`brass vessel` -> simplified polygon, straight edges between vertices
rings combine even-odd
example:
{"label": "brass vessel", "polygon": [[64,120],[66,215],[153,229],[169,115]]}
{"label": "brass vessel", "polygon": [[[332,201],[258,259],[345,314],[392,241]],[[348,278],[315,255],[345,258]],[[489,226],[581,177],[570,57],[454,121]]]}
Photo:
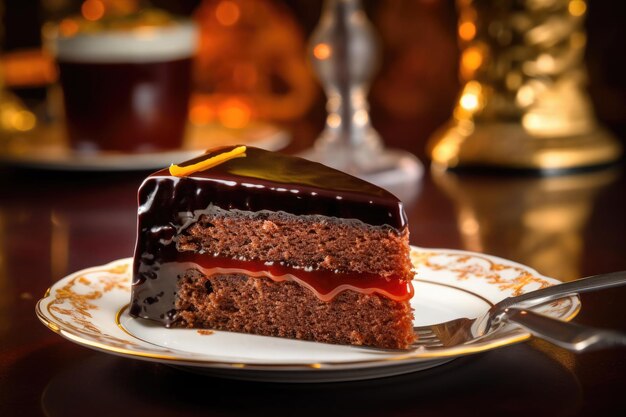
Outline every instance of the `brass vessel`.
{"label": "brass vessel", "polygon": [[541,171],[561,171],[608,164],[618,159],[622,151],[621,146],[615,138],[598,124],[585,88],[586,76],[583,60],[586,38],[583,24],[588,4],[583,0],[535,0],[531,1],[457,0],[459,14],[458,35],[461,45],[460,76],[464,84],[457,102],[452,119],[431,138],[428,149],[434,165],[443,168],[488,167]]}

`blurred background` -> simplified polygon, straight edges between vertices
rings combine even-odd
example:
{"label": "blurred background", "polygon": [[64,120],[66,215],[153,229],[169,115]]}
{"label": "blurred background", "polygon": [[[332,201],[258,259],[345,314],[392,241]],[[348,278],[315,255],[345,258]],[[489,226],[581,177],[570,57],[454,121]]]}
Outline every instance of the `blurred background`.
{"label": "blurred background", "polygon": [[[369,119],[388,148],[399,148],[415,154],[427,166],[431,155],[426,148],[439,128],[456,120],[461,131],[468,114],[481,124],[480,117],[523,127],[533,93],[552,92],[539,106],[564,127],[596,132],[579,121],[595,113],[599,125],[607,128],[612,142],[624,144],[626,137],[626,58],[623,45],[626,34],[626,3],[595,0],[368,0],[361,3],[380,40],[380,67],[374,72],[369,93]],[[48,21],[58,22],[60,31],[72,34],[78,29],[71,15],[97,25],[110,13],[128,14],[148,6],[193,19],[199,27],[199,47],[194,61],[188,126],[210,128],[199,135],[221,143],[218,129],[234,132],[255,130],[276,140],[276,132],[285,132],[289,139],[265,143],[293,154],[309,148],[329,124],[326,93],[310,61],[329,58],[329,45],[309,43],[322,15],[323,1],[265,0],[155,0],[149,3],[132,0],[28,0],[1,2],[0,71],[3,104],[0,108],[0,158],[4,143],[21,144],[20,131],[38,139],[37,129],[59,116],[58,73],[52,57],[42,48],[42,29]],[[562,175],[470,175],[432,170],[420,181],[402,188],[408,196],[398,194],[408,207],[412,244],[428,247],[453,247],[494,254],[528,264],[546,274],[561,279],[578,278],[595,252],[606,270],[617,270],[623,255],[622,235],[626,225],[622,213],[624,176],[614,170],[586,170],[596,162],[582,163],[584,169]],[[133,253],[136,191],[145,174],[112,176],[118,165],[104,165],[105,176],[50,175],[53,186],[40,183],[38,173],[6,176],[0,195],[6,220],[37,212],[50,232],[50,258],[55,279],[69,271]],[[112,252],[73,255],[83,237],[108,235],[114,232],[126,240]],[[145,165],[134,157],[121,164],[122,170],[153,170],[188,158],[177,155]],[[6,161],[22,155],[47,153],[47,147],[36,145],[7,155]],[[534,145],[550,144],[553,125],[548,119],[546,134],[527,140]],[[73,171],[74,153],[66,159],[52,160],[54,169]],[[488,139],[505,145],[516,138],[500,134]],[[567,149],[591,156],[574,142]],[[481,91],[495,90],[486,106]],[[505,148],[499,159],[519,154]],[[620,157],[614,146],[605,161]],[[2,231],[20,229],[7,220]],[[556,132],[554,146],[568,139]],[[605,212],[595,214],[597,201],[603,203]],[[81,91],[83,97],[94,97],[93,91]],[[94,182],[101,197],[92,196]],[[73,193],[79,186],[86,198]],[[453,219],[454,226],[436,219]],[[586,144],[599,141],[592,134]],[[484,154],[495,148],[488,143]],[[77,169],[91,170],[93,166],[82,166]],[[524,44],[531,37],[537,43]]]}
{"label": "blurred background", "polygon": [[[322,1],[268,0],[247,1],[241,0],[153,0],[148,4],[176,14],[192,17],[200,26],[200,50],[194,69],[194,84],[189,119],[192,124],[217,123],[230,128],[240,128],[259,120],[268,121],[299,133],[288,149],[299,150],[310,146],[325,124],[325,96],[307,60],[307,40],[320,19]],[[463,27],[457,26],[458,14],[454,0],[364,0],[363,5],[381,39],[383,59],[370,90],[371,119],[387,146],[406,149],[426,161],[426,142],[434,131],[450,118],[460,89],[459,72],[460,50],[457,38]],[[25,0],[2,2],[1,66],[5,89],[14,94],[39,118],[49,110],[42,107],[57,76],[52,60],[41,52],[42,27],[48,20],[60,21],[71,14],[82,13],[83,17],[96,20],[108,10],[144,7],[149,3],[129,0]],[[589,1],[585,4],[587,39],[585,62],[589,77],[587,87],[598,119],[623,141],[626,136],[626,60],[624,50],[626,7],[625,2]],[[17,129],[28,130],[35,122],[26,114],[11,121]]]}
{"label": "blurred background", "polygon": [[[60,31],[70,36],[80,29],[72,15],[97,26],[112,13],[127,14],[150,6],[195,20],[199,28],[199,50],[194,60],[187,126],[204,138],[222,144],[224,131],[240,143],[238,132],[258,132],[266,147],[296,154],[309,148],[329,125],[325,84],[319,81],[311,61],[329,59],[333,48],[309,41],[320,23],[324,1],[320,0],[0,0],[0,396],[19,414],[38,415],[43,407],[61,404],[56,384],[77,369],[97,382],[103,372],[89,363],[103,363],[116,374],[90,391],[101,393],[120,386],[117,370],[129,367],[79,348],[74,349],[40,325],[33,312],[36,301],[50,285],[71,272],[132,255],[136,237],[137,189],[148,172],[189,158],[179,153],[151,161],[132,156],[127,159],[81,158],[69,147],[48,147],[46,128],[63,120],[58,68],[41,41],[45,23],[57,21]],[[626,145],[626,1],[597,0],[361,0],[380,43],[380,60],[366,91],[370,110],[353,120],[371,122],[387,147],[411,151],[429,168],[433,138],[452,122],[460,135],[493,121],[515,127],[545,127],[545,131],[521,145],[551,146],[593,155],[569,140],[571,131],[589,135],[587,145],[601,142],[595,127],[606,127],[611,143]],[[410,195],[402,198],[409,218],[411,244],[422,247],[462,249],[504,257],[536,269],[541,274],[568,281],[587,275],[626,269],[626,179],[623,154],[614,145],[597,159],[561,158],[584,169],[538,175],[497,171],[476,173],[426,169],[421,180],[403,189]],[[473,400],[485,391],[482,383],[468,391],[466,382],[493,375],[495,410],[509,412],[516,402],[542,410],[584,406],[590,414],[619,403],[625,372],[622,352],[576,356],[543,344],[533,344],[561,365],[557,374],[539,361],[541,373],[528,366],[538,355],[519,360],[525,346],[518,346],[491,364],[487,355],[459,382],[459,368],[448,374],[425,406],[441,412],[441,403],[450,403],[450,387],[459,387],[457,396]],[[624,292],[617,289],[583,297],[583,310],[576,320],[584,324],[624,329],[623,310]],[[495,144],[505,145],[503,151],[487,161],[507,163],[519,153],[505,147],[516,139],[500,130],[480,147],[478,156],[489,156]],[[103,403],[90,395],[76,395],[55,409],[92,412]],[[185,403],[165,385],[165,393],[152,411],[179,410]],[[139,363],[129,385],[161,380]],[[104,406],[127,408],[138,400],[127,396]],[[546,111],[548,118],[523,118],[536,110]],[[554,395],[549,383],[564,388],[563,399]],[[83,96],[98,102],[92,89],[79,89]],[[422,385],[432,392],[431,373]],[[200,140],[194,151],[209,147]],[[198,411],[205,403],[187,405]],[[400,379],[401,387],[416,387]],[[119,106],[108,106],[119,116]],[[525,365],[508,370],[512,363]],[[529,384],[540,379],[548,384]]]}

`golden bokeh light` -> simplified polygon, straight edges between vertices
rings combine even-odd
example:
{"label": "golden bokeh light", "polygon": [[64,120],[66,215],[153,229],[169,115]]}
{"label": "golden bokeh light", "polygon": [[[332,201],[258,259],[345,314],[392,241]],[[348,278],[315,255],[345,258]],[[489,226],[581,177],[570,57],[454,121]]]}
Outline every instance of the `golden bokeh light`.
{"label": "golden bokeh light", "polygon": [[207,104],[203,103],[193,104],[189,113],[189,119],[191,123],[197,126],[205,125],[212,121],[215,115],[213,109]]}
{"label": "golden bokeh light", "polygon": [[341,124],[341,119],[339,115],[332,113],[327,116],[327,125],[332,128],[338,128]]}
{"label": "golden bokeh light", "polygon": [[476,47],[470,47],[463,52],[461,60],[461,63],[464,69],[468,69],[469,70],[474,71],[480,67],[483,61],[483,55],[480,49]]}
{"label": "golden bokeh light", "polygon": [[474,78],[476,71],[484,64],[486,53],[486,48],[481,44],[475,44],[477,45],[470,46],[462,52],[460,61],[460,70],[461,76],[465,79],[470,79]]}
{"label": "golden bokeh light", "polygon": [[0,71],[5,85],[15,88],[21,86],[30,87],[46,85],[56,80],[56,67],[51,56],[41,51],[32,49],[34,50],[24,50],[5,53],[0,60]]}
{"label": "golden bokeh light", "polygon": [[313,54],[315,58],[320,60],[324,60],[328,59],[331,55],[332,54],[332,50],[330,46],[328,44],[324,43],[320,43],[315,46],[313,50]]}
{"label": "golden bokeh light", "polygon": [[465,110],[472,111],[476,110],[479,106],[479,102],[478,98],[475,94],[467,93],[462,96],[460,100],[460,104]]}
{"label": "golden bokeh light", "polygon": [[231,99],[226,101],[219,106],[217,111],[219,120],[225,127],[236,129],[244,128],[250,121],[251,117],[251,110],[249,105],[243,101],[238,99]]}
{"label": "golden bokeh light", "polygon": [[79,24],[75,20],[70,18],[62,19],[59,25],[59,31],[61,35],[65,37],[69,37],[73,36],[78,32],[79,28]]}
{"label": "golden bokeh light", "polygon": [[586,11],[587,7],[585,1],[581,0],[571,0],[568,5],[568,10],[571,15],[576,17],[584,15]]}
{"label": "golden bokeh light", "polygon": [[241,13],[239,5],[232,1],[227,0],[219,3],[215,10],[215,15],[217,20],[221,25],[226,26],[231,26],[235,24],[239,20]]}
{"label": "golden bokeh light", "polygon": [[459,100],[459,104],[461,109],[469,113],[475,112],[475,111],[480,109],[483,105],[483,95],[482,88],[481,84],[475,81],[469,81],[465,86],[462,94]]}
{"label": "golden bokeh light", "polygon": [[459,37],[463,40],[468,41],[472,40],[475,37],[476,33],[476,27],[474,23],[472,22],[464,22],[459,25],[458,30]]}
{"label": "golden bokeh light", "polygon": [[353,122],[358,126],[365,126],[369,121],[369,117],[368,112],[362,109],[357,111],[356,111],[353,116]]}
{"label": "golden bokeh light", "polygon": [[505,77],[505,84],[507,89],[511,91],[515,91],[521,87],[523,80],[523,78],[520,72],[510,71]]}
{"label": "golden bokeh light", "polygon": [[527,107],[531,105],[535,102],[536,98],[536,94],[533,88],[528,85],[524,85],[517,90],[516,96],[516,100],[519,105],[523,107]]}
{"label": "golden bokeh light", "polygon": [[17,111],[8,112],[4,115],[2,123],[17,131],[25,132],[31,130],[35,127],[36,123],[36,119],[33,113],[27,110],[15,110]]}
{"label": "golden bokeh light", "polygon": [[[463,234],[468,235],[475,235],[480,232],[480,226],[478,222],[474,216],[468,215],[469,213],[460,213],[459,217],[462,217],[459,222],[460,228]],[[471,249],[476,250],[476,247]],[[463,216],[460,214],[466,214]]]}
{"label": "golden bokeh light", "polygon": [[105,12],[105,7],[104,3],[100,0],[87,0],[82,4],[81,8],[81,12],[83,16],[86,20],[92,21],[96,21],[100,19],[104,16]]}

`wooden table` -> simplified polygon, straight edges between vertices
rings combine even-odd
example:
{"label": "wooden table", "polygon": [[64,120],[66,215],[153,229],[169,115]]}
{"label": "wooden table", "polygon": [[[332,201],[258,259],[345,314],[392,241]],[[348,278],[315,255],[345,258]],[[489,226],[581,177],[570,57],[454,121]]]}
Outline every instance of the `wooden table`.
{"label": "wooden table", "polygon": [[[77,174],[5,169],[0,170],[0,416],[221,415],[392,416],[427,415],[616,415],[626,410],[623,394],[626,383],[626,348],[576,355],[538,340],[456,360],[439,368],[397,377],[362,382],[309,385],[238,382],[200,376],[163,365],[117,357],[75,345],[45,328],[34,315],[34,305],[52,283],[72,271],[132,255],[135,236],[136,189],[146,173]],[[626,268],[626,178],[619,170],[556,178],[510,178],[426,173],[416,200],[408,204],[412,243],[420,246],[461,248],[492,253],[529,265],[560,280]],[[582,296],[583,309],[575,321],[626,331],[626,287]]]}

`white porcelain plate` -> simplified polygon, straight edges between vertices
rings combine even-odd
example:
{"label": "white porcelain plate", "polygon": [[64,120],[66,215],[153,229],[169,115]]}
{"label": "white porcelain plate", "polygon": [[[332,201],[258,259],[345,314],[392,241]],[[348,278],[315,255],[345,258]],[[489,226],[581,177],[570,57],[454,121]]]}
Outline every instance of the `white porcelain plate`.
{"label": "white porcelain plate", "polygon": [[[128,313],[132,267],[132,259],[128,258],[77,272],[58,281],[37,304],[36,311],[41,321],[51,329],[73,342],[99,350],[123,356],[181,366],[193,371],[229,378],[281,382],[317,382],[359,380],[394,375],[426,369],[446,362],[460,356],[484,351],[522,341],[530,337],[525,331],[511,326],[504,327],[488,335],[453,348],[424,349],[402,352],[379,351],[374,349],[336,345],[218,331],[187,329],[168,329],[147,320],[131,318]],[[525,266],[493,256],[456,250],[430,249],[412,247],[411,256],[416,272],[414,281],[415,295],[412,301],[416,326],[439,323],[461,317],[474,318],[487,311],[490,306],[508,296],[516,295],[558,283],[555,279],[548,278]],[[572,319],[581,308],[578,296],[572,296],[542,307],[541,313],[564,320]]]}

